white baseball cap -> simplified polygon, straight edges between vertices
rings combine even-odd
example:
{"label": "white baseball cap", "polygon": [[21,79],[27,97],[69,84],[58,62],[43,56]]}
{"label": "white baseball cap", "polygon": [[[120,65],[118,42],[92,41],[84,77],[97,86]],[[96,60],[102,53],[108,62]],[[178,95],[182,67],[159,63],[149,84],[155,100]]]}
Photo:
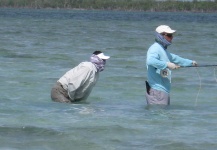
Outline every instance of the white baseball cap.
{"label": "white baseball cap", "polygon": [[176,32],[176,30],[172,30],[169,26],[165,25],[161,25],[156,28],[156,32],[161,33],[167,33],[171,34]]}
{"label": "white baseball cap", "polygon": [[110,57],[111,56],[107,56],[103,54],[105,53],[101,53],[97,55],[100,59],[109,59]]}

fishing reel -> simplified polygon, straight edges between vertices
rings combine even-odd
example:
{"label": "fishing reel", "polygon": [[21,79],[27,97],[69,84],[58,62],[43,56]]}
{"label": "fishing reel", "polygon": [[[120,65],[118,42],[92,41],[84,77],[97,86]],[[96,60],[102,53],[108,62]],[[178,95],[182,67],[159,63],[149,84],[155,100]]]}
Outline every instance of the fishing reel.
{"label": "fishing reel", "polygon": [[162,70],[160,71],[160,75],[165,78],[169,76],[169,70],[167,69]]}

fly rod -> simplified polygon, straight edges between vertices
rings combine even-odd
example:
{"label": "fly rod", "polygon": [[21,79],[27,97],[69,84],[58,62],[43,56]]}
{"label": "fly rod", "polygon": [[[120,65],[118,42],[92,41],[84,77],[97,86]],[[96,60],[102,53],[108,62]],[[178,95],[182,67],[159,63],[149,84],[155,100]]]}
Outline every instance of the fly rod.
{"label": "fly rod", "polygon": [[205,64],[203,65],[191,66],[187,66],[181,68],[190,67],[212,67],[217,66],[217,64]]}

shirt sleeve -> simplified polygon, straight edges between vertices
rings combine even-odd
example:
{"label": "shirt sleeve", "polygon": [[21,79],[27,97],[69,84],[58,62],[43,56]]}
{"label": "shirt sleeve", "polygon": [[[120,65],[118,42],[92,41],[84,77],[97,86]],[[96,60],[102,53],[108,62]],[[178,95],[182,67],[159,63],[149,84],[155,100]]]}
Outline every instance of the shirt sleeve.
{"label": "shirt sleeve", "polygon": [[169,57],[171,57],[168,59],[172,60],[170,61],[181,66],[191,66],[192,64],[192,60],[183,58],[177,55],[170,53]]}
{"label": "shirt sleeve", "polygon": [[160,53],[156,51],[158,50],[152,49],[150,50],[149,51],[147,55],[147,65],[150,65],[158,69],[164,69],[168,66],[167,65],[166,61],[161,60],[159,54]]}

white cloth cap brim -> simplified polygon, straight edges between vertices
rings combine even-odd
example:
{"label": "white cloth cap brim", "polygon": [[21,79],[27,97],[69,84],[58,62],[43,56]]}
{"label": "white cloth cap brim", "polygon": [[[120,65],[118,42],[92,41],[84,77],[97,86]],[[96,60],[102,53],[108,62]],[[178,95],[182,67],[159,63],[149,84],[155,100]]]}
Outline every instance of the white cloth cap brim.
{"label": "white cloth cap brim", "polygon": [[161,25],[156,28],[156,32],[161,33],[167,33],[171,34],[176,32],[176,30],[172,30],[169,26],[165,25]]}
{"label": "white cloth cap brim", "polygon": [[97,55],[100,59],[109,59],[110,57],[111,56],[107,56],[103,54],[105,53],[101,53]]}

